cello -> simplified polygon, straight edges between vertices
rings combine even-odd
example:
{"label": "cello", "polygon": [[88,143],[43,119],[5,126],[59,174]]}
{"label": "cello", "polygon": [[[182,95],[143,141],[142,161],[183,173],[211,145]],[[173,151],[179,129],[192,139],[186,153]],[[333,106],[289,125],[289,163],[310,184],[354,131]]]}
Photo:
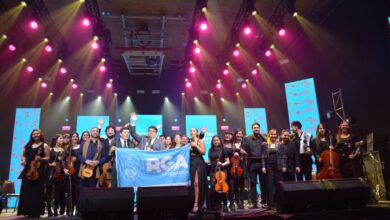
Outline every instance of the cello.
{"label": "cello", "polygon": [[[336,179],[341,178],[341,175],[338,169],[338,166],[340,158],[338,154],[331,149],[330,148],[321,153],[320,158],[322,158],[322,162],[324,165],[318,176],[318,179],[322,180],[323,179]],[[331,133],[329,133],[330,145],[331,146],[333,146]]]}

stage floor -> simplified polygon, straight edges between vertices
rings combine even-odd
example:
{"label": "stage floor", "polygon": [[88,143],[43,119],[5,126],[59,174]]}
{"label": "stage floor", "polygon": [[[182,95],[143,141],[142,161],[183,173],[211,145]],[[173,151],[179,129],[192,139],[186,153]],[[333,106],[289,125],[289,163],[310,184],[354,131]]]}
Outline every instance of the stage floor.
{"label": "stage floor", "polygon": [[[381,204],[369,204],[366,208],[357,210],[338,210],[328,211],[312,212],[288,214],[281,214],[276,211],[267,210],[262,208],[237,210],[236,212],[223,213],[215,212],[206,212],[199,216],[189,215],[187,219],[251,219],[284,220],[306,220],[313,219],[350,220],[390,220],[390,203],[383,203]],[[3,212],[0,216],[0,220],[9,220],[30,219],[34,218],[27,218],[20,216],[16,216],[16,212],[11,212],[14,210],[10,208],[6,214],[4,209]],[[56,219],[79,220],[82,218],[76,217],[66,217],[68,216],[52,217],[42,216],[43,219]],[[136,214],[133,219],[138,220],[138,216]]]}

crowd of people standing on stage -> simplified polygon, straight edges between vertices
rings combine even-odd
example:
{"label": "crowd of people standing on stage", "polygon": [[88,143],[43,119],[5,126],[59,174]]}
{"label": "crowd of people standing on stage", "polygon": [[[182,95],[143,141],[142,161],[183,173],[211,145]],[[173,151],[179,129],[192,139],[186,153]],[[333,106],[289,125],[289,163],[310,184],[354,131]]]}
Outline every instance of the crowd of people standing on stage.
{"label": "crowd of people standing on stage", "polygon": [[[105,127],[106,138],[99,137],[104,121],[98,121],[98,126],[82,133],[60,134],[54,137],[50,145],[46,144],[41,130],[35,129],[31,132],[30,139],[25,146],[21,163],[25,166],[20,176],[22,180],[18,210],[18,215],[38,217],[46,213],[50,216],[69,215],[81,215],[79,208],[80,193],[87,187],[117,187],[115,163],[115,148],[131,148],[149,151],[155,151],[178,148],[188,144],[190,148],[190,165],[191,193],[193,201],[192,213],[198,213],[207,209],[221,210],[225,212],[233,212],[244,207],[244,191],[249,188],[248,196],[253,208],[260,207],[274,209],[277,181],[301,181],[316,178],[342,178],[357,177],[362,175],[360,156],[364,142],[358,140],[352,133],[348,122],[341,123],[336,134],[332,136],[322,123],[318,125],[315,136],[303,131],[300,121],[293,121],[290,129],[284,129],[279,132],[275,129],[270,129],[266,135],[261,133],[260,123],[252,123],[252,134],[245,135],[241,128],[233,132],[227,131],[220,136],[216,135],[212,137],[207,160],[203,159],[207,149],[204,142],[205,129],[190,128],[190,136],[178,134],[171,136],[157,136],[158,126],[149,126],[147,135],[139,135],[136,131],[137,114],[131,113],[131,124],[127,124],[120,129],[118,139],[115,127],[109,126]],[[313,163],[317,165],[317,173],[312,172]],[[257,188],[258,184],[260,189],[260,197]]]}

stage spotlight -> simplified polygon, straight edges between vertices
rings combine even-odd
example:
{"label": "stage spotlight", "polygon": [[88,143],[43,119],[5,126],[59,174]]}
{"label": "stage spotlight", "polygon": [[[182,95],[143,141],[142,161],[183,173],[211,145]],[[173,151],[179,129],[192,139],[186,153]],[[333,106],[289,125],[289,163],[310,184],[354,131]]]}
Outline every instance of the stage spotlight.
{"label": "stage spotlight", "polygon": [[113,79],[109,79],[109,82],[112,83],[113,81]]}
{"label": "stage spotlight", "polygon": [[238,57],[240,53],[239,50],[235,49],[237,50],[234,50],[233,55],[237,57],[237,55]]}
{"label": "stage spotlight", "polygon": [[[198,44],[198,40],[194,40],[193,42],[194,44]],[[190,62],[191,62],[191,61],[190,60]]]}
{"label": "stage spotlight", "polygon": [[100,101],[102,97],[100,96],[98,96],[98,100]]}
{"label": "stage spotlight", "polygon": [[196,97],[193,98],[195,99],[193,100],[198,101],[198,98]]}
{"label": "stage spotlight", "polygon": [[40,77],[39,76],[38,81],[42,81],[42,78]]}
{"label": "stage spotlight", "polygon": [[101,62],[103,63],[107,61],[106,60],[105,58],[101,58]]}
{"label": "stage spotlight", "polygon": [[27,69],[27,71],[31,73],[32,72],[34,71],[34,68],[30,66],[28,66]]}
{"label": "stage spotlight", "polygon": [[21,1],[20,4],[24,7],[28,6],[27,5],[25,1]]}
{"label": "stage spotlight", "polygon": [[221,83],[217,83],[216,88],[220,89],[222,86],[222,84]]}
{"label": "stage spotlight", "polygon": [[98,43],[94,42],[93,42],[91,46],[93,50],[94,49],[98,49],[99,47]]}
{"label": "stage spotlight", "polygon": [[244,81],[248,83],[249,81],[249,79],[247,79]]}
{"label": "stage spotlight", "polygon": [[202,31],[206,31],[208,28],[208,26],[206,22],[201,22],[200,28]]}
{"label": "stage spotlight", "polygon": [[72,79],[71,77],[70,82],[72,82],[73,84],[74,80],[73,77]]}
{"label": "stage spotlight", "polygon": [[236,96],[239,96],[239,92],[236,92]]}
{"label": "stage spotlight", "polygon": [[252,16],[254,16],[258,13],[255,11],[256,10],[252,11]]}
{"label": "stage spotlight", "polygon": [[83,97],[85,95],[82,93],[80,93],[80,96]]}
{"label": "stage spotlight", "polygon": [[236,43],[236,47],[240,47],[240,43]]}
{"label": "stage spotlight", "polygon": [[168,97],[165,97],[165,101],[168,101]]}
{"label": "stage spotlight", "polygon": [[196,54],[200,54],[201,51],[199,47],[196,47],[194,50],[195,55]]}
{"label": "stage spotlight", "polygon": [[123,121],[119,118],[117,119],[118,123],[121,123]]}
{"label": "stage spotlight", "polygon": [[82,25],[86,27],[90,26],[90,22],[89,18],[86,17],[82,19]]}
{"label": "stage spotlight", "polygon": [[188,80],[188,78],[185,78],[185,82],[189,81]]}
{"label": "stage spotlight", "polygon": [[46,45],[45,48],[46,53],[47,52],[51,52],[52,51],[52,47],[50,45]]}
{"label": "stage spotlight", "polygon": [[247,84],[245,83],[244,83],[240,86],[243,88],[247,88]]}
{"label": "stage spotlight", "polygon": [[39,28],[38,27],[38,22],[34,20],[30,21],[30,28],[35,29]]}
{"label": "stage spotlight", "polygon": [[256,67],[257,65],[259,68],[260,64],[261,63],[256,63]]}
{"label": "stage spotlight", "polygon": [[279,28],[278,35],[281,36],[285,36],[286,32],[287,31],[283,28],[281,28],[280,30]]}
{"label": "stage spotlight", "polygon": [[58,59],[57,61],[58,63],[62,63],[63,62],[62,59]]}
{"label": "stage spotlight", "polygon": [[202,9],[202,12],[206,12],[207,10],[206,6],[205,8],[204,6]]}
{"label": "stage spotlight", "polygon": [[183,92],[181,92],[181,95],[184,96],[186,94]]}
{"label": "stage spotlight", "polygon": [[130,96],[127,96],[126,99],[128,101],[130,101]]}
{"label": "stage spotlight", "polygon": [[99,67],[100,72],[105,72],[106,71],[106,67],[103,65]]}
{"label": "stage spotlight", "polygon": [[192,73],[194,73],[196,69],[194,67],[190,67],[189,71]]}
{"label": "stage spotlight", "polygon": [[43,82],[42,81],[41,86],[42,88],[46,88],[47,87],[47,83]]}
{"label": "stage spotlight", "polygon": [[293,15],[293,17],[297,17],[298,16],[298,12],[294,12]]}
{"label": "stage spotlight", "polygon": [[271,46],[270,44],[270,48],[273,49],[275,47],[273,43]]}
{"label": "stage spotlight", "polygon": [[93,39],[95,41],[97,41],[99,39],[98,36],[94,36]]}
{"label": "stage spotlight", "polygon": [[224,101],[224,98],[222,97],[219,99],[222,101]]}
{"label": "stage spotlight", "polygon": [[9,50],[11,51],[15,51],[16,49],[16,47],[12,44],[11,43],[8,47]]}
{"label": "stage spotlight", "polygon": [[255,69],[254,69],[251,71],[252,75],[255,75],[259,72]]}
{"label": "stage spotlight", "polygon": [[67,96],[66,99],[67,101],[70,100],[70,96]]}
{"label": "stage spotlight", "polygon": [[7,35],[3,34],[2,37],[3,39],[7,39]]}
{"label": "stage spotlight", "polygon": [[250,35],[251,33],[251,28],[249,27],[245,27],[244,30],[244,34],[246,35]]}
{"label": "stage spotlight", "polygon": [[214,96],[214,94],[212,93],[210,93],[210,96]]}
{"label": "stage spotlight", "polygon": [[72,88],[75,89],[77,89],[78,85],[77,87],[77,84],[72,84]]}
{"label": "stage spotlight", "polygon": [[230,66],[230,62],[226,62],[226,66]]}
{"label": "stage spotlight", "polygon": [[269,50],[268,49],[265,53],[266,56],[269,57],[271,56],[271,51]]}
{"label": "stage spotlight", "polygon": [[44,42],[48,43],[47,42],[49,41],[48,38],[44,38]]}
{"label": "stage spotlight", "polygon": [[27,61],[26,58],[22,58],[22,62],[25,63]]}
{"label": "stage spotlight", "polygon": [[50,92],[49,95],[52,96],[53,96],[53,92]]}
{"label": "stage spotlight", "polygon": [[224,69],[223,72],[224,75],[228,75],[229,74],[229,70],[228,69]]}
{"label": "stage spotlight", "polygon": [[106,86],[106,88],[112,88],[112,83],[107,83]]}
{"label": "stage spotlight", "polygon": [[225,122],[226,122],[226,118],[222,118],[222,121]]}
{"label": "stage spotlight", "polygon": [[67,73],[67,72],[66,68],[62,67],[60,69],[60,73],[63,74]]}
{"label": "stage spotlight", "polygon": [[188,88],[192,86],[191,82],[186,82],[186,87]]}
{"label": "stage spotlight", "polygon": [[117,96],[117,93],[114,93],[114,96]]}

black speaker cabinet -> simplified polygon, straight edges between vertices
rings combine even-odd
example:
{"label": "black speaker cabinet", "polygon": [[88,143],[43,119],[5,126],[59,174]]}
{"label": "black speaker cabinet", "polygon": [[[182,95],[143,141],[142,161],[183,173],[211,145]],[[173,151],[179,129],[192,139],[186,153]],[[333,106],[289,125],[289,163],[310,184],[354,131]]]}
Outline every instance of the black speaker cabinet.
{"label": "black speaker cabinet", "polygon": [[134,212],[134,188],[84,188],[80,196],[80,210],[82,214],[83,219],[132,219]]}
{"label": "black speaker cabinet", "polygon": [[137,195],[137,205],[138,219],[162,219],[167,218],[172,219],[186,219],[189,212],[192,209],[193,203],[190,196],[190,188],[186,186],[168,186],[164,187],[142,187],[138,188]]}
{"label": "black speaker cabinet", "polygon": [[276,198],[276,206],[278,211],[282,213],[301,212],[309,210],[324,210],[322,209],[331,210],[338,209],[363,208],[366,204],[370,195],[369,186],[360,178],[354,178],[352,179],[342,179],[314,181],[284,182],[279,182],[277,187]]}

